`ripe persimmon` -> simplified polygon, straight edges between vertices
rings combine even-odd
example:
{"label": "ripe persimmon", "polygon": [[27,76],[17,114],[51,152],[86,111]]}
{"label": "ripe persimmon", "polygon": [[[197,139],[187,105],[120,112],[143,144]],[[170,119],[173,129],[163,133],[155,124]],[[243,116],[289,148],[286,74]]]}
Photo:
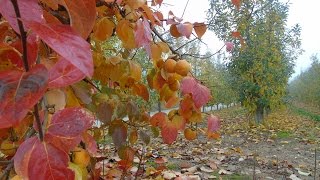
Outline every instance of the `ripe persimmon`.
{"label": "ripe persimmon", "polygon": [[90,161],[90,156],[87,150],[83,149],[79,147],[76,147],[73,152],[73,156],[72,157],[73,163],[74,163],[80,166],[81,167],[85,167],[89,165]]}
{"label": "ripe persimmon", "polygon": [[164,70],[169,73],[174,73],[175,71],[175,67],[177,62],[175,60],[171,59],[167,59],[164,64]]}
{"label": "ripe persimmon", "polygon": [[180,75],[182,76],[186,76],[191,69],[191,67],[190,63],[189,63],[185,60],[179,60],[176,64],[175,68],[175,72]]}
{"label": "ripe persimmon", "polygon": [[197,134],[196,130],[192,130],[191,128],[186,128],[184,131],[184,135],[186,139],[192,141],[190,140],[195,140],[197,136]]}

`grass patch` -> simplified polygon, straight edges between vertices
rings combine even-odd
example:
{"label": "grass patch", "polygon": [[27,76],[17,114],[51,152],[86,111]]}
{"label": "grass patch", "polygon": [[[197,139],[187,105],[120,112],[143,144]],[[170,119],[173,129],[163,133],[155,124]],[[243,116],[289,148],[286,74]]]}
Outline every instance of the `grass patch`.
{"label": "grass patch", "polygon": [[176,170],[180,169],[179,165],[175,163],[169,163],[165,166],[170,170]]}
{"label": "grass patch", "polygon": [[284,131],[280,131],[278,132],[277,133],[277,137],[280,138],[287,138],[291,136],[292,134],[290,132]]}
{"label": "grass patch", "polygon": [[289,106],[292,111],[299,115],[307,117],[316,121],[320,122],[320,115],[315,114],[306,110],[302,108],[296,107],[292,105]]}

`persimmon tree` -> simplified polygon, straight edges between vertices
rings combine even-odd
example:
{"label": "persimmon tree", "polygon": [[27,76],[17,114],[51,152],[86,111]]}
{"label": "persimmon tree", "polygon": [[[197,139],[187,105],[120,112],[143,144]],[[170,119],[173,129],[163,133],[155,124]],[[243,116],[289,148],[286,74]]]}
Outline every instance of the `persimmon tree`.
{"label": "persimmon tree", "polygon": [[[98,147],[96,142],[102,138],[101,131],[106,130],[111,138],[120,158],[117,168],[122,171],[124,176],[132,165],[134,156],[142,157],[141,152],[135,145],[139,139],[146,144],[150,143],[149,131],[160,133],[164,143],[171,144],[176,140],[179,131],[184,133],[189,140],[195,139],[196,124],[202,122],[205,117],[200,110],[211,98],[209,89],[192,76],[190,64],[179,55],[162,37],[158,29],[167,26],[173,38],[194,36],[199,39],[206,31],[206,24],[197,22],[193,23],[184,21],[176,16],[170,11],[167,17],[156,9],[162,4],[162,0],[143,1],[121,0],[38,0],[0,0],[0,100],[0,125],[1,161],[0,179],[8,177],[13,168],[17,179],[97,179],[101,176],[99,167],[94,164],[103,159],[104,153],[103,148]],[[179,109],[166,114],[160,112],[150,117],[148,108],[142,104],[137,106],[137,101],[149,101],[149,93],[151,89],[159,94],[160,99],[168,109],[179,104]],[[216,132],[219,128],[219,119],[212,115],[207,115],[208,126],[206,135],[210,138],[217,137]],[[149,69],[142,69],[140,62],[135,57],[139,51],[144,51],[150,62]]]}
{"label": "persimmon tree", "polygon": [[[216,0],[210,0],[210,9],[208,13],[209,22],[213,25],[208,27],[215,31],[219,38],[225,41],[231,41],[235,44],[241,44],[241,46],[237,46],[232,53],[231,61],[227,64],[232,75],[236,78],[234,82],[237,86],[240,101],[255,118],[256,123],[261,123],[264,117],[264,113],[277,108],[282,105],[284,99],[289,78],[293,72],[294,63],[301,51],[300,47],[301,43],[300,36],[301,28],[298,24],[292,27],[288,28],[286,24],[289,7],[288,3],[283,3],[277,0],[273,1],[266,1],[236,0],[226,3]],[[224,33],[232,31],[228,36]],[[238,7],[233,9],[233,4]]]}

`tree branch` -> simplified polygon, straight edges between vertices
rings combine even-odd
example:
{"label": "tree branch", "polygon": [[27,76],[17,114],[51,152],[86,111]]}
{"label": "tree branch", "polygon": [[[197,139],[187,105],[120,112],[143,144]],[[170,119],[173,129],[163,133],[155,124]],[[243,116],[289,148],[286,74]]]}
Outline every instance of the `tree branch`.
{"label": "tree branch", "polygon": [[13,4],[14,9],[17,19],[17,21],[20,33],[21,40],[23,51],[23,56],[22,56],[24,67],[27,73],[29,71],[29,67],[27,57],[27,35],[25,31],[21,20],[21,16],[19,8],[17,1],[18,0],[11,0],[12,6]]}
{"label": "tree branch", "polygon": [[224,44],[218,51],[214,53],[207,56],[200,55],[196,54],[182,54],[181,57],[186,56],[188,56],[201,59],[205,59],[210,58],[215,55],[219,53],[225,46]]}
{"label": "tree branch", "polygon": [[159,39],[163,42],[167,43],[169,48],[172,52],[173,53],[180,57],[180,54],[170,46],[169,45],[166,41],[164,38],[163,40],[163,38],[155,28],[152,29],[152,30]]}
{"label": "tree branch", "polygon": [[180,50],[182,48],[188,44],[198,39],[199,38],[194,38],[196,39],[193,39],[182,45],[175,50],[176,51]]}
{"label": "tree branch", "polygon": [[14,162],[12,158],[9,162],[9,163],[3,172],[0,177],[0,180],[8,179],[10,174],[10,172],[14,165]]}

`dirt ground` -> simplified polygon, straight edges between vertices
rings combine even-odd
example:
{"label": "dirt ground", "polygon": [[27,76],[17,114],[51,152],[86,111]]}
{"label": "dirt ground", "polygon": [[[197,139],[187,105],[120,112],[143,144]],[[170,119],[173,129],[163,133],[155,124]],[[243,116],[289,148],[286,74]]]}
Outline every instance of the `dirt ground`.
{"label": "dirt ground", "polygon": [[[263,179],[288,179],[297,180],[301,179],[306,180],[316,179],[320,180],[320,152],[315,151],[316,147],[320,151],[319,145],[320,141],[320,123],[301,115],[290,108],[281,110],[271,114],[266,118],[264,123],[258,126],[248,120],[247,114],[243,108],[237,107],[211,112],[221,119],[220,139],[212,140],[208,140],[205,134],[200,132],[205,132],[206,123],[198,125],[200,129],[197,140],[191,141],[186,140],[181,132],[174,144],[170,145],[163,144],[161,137],[151,139],[151,143],[146,147],[144,145],[144,161],[141,163],[136,157],[134,166],[130,170],[125,179],[135,179],[136,171],[141,172],[137,179],[184,179],[188,180],[207,179],[238,180]],[[120,158],[115,158],[116,154],[110,154],[110,158],[106,159],[104,164],[111,172],[115,163]],[[109,170],[106,167],[104,170],[107,178]],[[112,177],[116,177],[112,171]]]}
{"label": "dirt ground", "polygon": [[[297,115],[291,110],[281,110],[268,116],[265,123],[259,126],[252,125],[248,120],[243,109],[238,107],[212,112],[221,118],[221,138],[218,140],[208,140],[205,136],[200,133],[197,140],[191,142],[185,140],[181,133],[177,142],[170,146],[161,144],[161,139],[155,144],[153,151],[159,157],[165,159],[167,170],[163,171],[162,175],[167,179],[178,177],[182,179],[279,179],[320,179],[320,152],[316,152],[315,149],[319,145],[320,135],[320,124],[305,117]],[[314,158],[317,153],[317,160]],[[317,169],[315,178],[315,168]]]}

